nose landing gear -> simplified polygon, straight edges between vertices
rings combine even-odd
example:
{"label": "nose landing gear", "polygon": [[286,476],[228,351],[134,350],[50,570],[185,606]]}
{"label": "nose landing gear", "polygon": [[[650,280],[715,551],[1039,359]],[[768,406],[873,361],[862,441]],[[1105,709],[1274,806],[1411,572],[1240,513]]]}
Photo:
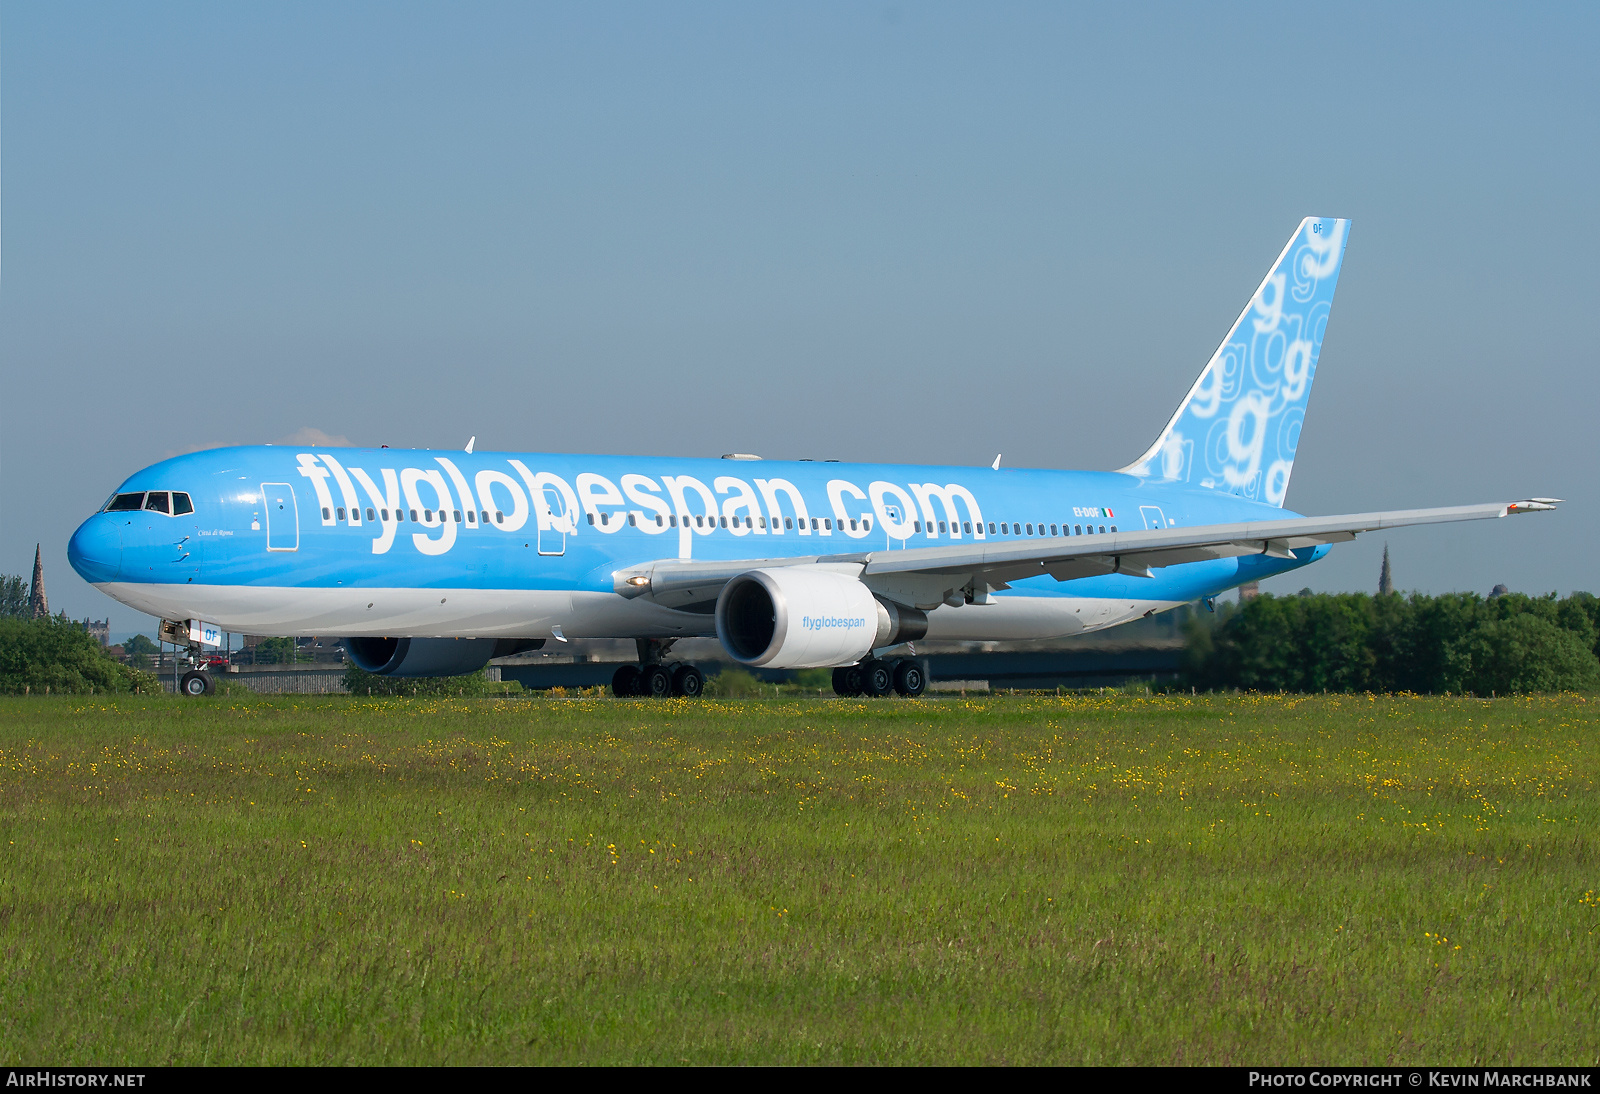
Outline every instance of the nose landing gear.
{"label": "nose landing gear", "polygon": [[180,693],[189,697],[198,697],[212,694],[215,689],[215,682],[209,673],[202,669],[192,669],[183,675],[179,684]]}

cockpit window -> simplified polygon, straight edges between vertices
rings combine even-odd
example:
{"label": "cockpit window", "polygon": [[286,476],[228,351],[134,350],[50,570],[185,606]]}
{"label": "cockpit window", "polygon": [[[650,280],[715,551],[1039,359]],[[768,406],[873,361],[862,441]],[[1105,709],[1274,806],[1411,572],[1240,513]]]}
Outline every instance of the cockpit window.
{"label": "cockpit window", "polygon": [[173,492],[172,497],[172,515],[183,515],[193,513],[194,509],[189,494],[182,492]]}
{"label": "cockpit window", "polygon": [[116,494],[106,508],[107,512],[137,511],[143,507],[145,493],[137,493]]}
{"label": "cockpit window", "polygon": [[169,493],[165,491],[157,491],[148,493],[145,509],[170,515],[170,508]]}

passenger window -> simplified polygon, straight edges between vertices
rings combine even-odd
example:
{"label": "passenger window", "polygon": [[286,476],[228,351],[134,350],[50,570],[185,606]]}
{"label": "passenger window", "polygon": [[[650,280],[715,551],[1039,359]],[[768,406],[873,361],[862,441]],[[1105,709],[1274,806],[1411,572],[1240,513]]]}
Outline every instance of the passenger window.
{"label": "passenger window", "polygon": [[654,519],[657,526],[660,527],[664,525],[664,521],[660,513],[656,514]]}
{"label": "passenger window", "polygon": [[456,523],[462,523],[462,516],[461,511],[456,510],[452,510],[453,520]]}
{"label": "passenger window", "polygon": [[410,520],[414,522],[418,521],[417,510],[411,509],[409,513]]}
{"label": "passenger window", "polygon": [[636,526],[636,515],[631,512],[628,516],[628,522],[630,527]]}
{"label": "passenger window", "polygon": [[366,510],[366,519],[370,522],[375,520],[374,510],[369,507]]}
{"label": "passenger window", "polygon": [[728,527],[728,522],[725,516],[720,519],[720,526],[725,529]]}
{"label": "passenger window", "polygon": [[495,516],[495,522],[498,524],[504,524],[504,518],[503,511],[496,511]]}
{"label": "passenger window", "polygon": [[149,492],[145,506],[146,511],[154,511],[166,514],[170,512],[168,492],[162,491],[158,492]]}
{"label": "passenger window", "polygon": [[106,511],[113,512],[131,511],[140,510],[143,506],[145,496],[143,492],[117,494],[106,507]]}
{"label": "passenger window", "polygon": [[1109,528],[1112,533],[1116,533],[1118,531],[1117,526],[1113,525]]}
{"label": "passenger window", "polygon": [[183,515],[193,513],[194,509],[189,494],[181,492],[176,492],[172,495],[173,507],[173,515]]}
{"label": "passenger window", "polygon": [[480,511],[479,518],[481,523],[489,523],[491,518],[488,511]]}
{"label": "passenger window", "polygon": [[389,510],[385,508],[380,510],[381,517],[384,522],[388,522],[390,519],[390,514]]}
{"label": "passenger window", "polygon": [[819,529],[819,522],[818,518],[811,518],[811,529],[814,531]]}
{"label": "passenger window", "polygon": [[784,523],[785,529],[793,529],[793,522],[792,518],[785,518]]}
{"label": "passenger window", "polygon": [[341,521],[345,520],[345,509],[341,507],[336,509],[337,516],[337,520]]}
{"label": "passenger window", "polygon": [[995,534],[996,528],[994,522],[990,522],[988,526],[988,531],[990,535]]}
{"label": "passenger window", "polygon": [[592,513],[587,513],[587,523],[592,526],[596,523],[595,519],[595,515]]}
{"label": "passenger window", "polygon": [[475,511],[468,510],[466,513],[466,522],[471,525],[476,523],[476,515]]}
{"label": "passenger window", "polygon": [[1098,530],[1100,534],[1105,534],[1106,530],[1105,526],[1100,526]]}
{"label": "passenger window", "polygon": [[696,527],[699,528],[704,528],[704,516],[698,513],[695,517]]}
{"label": "passenger window", "polygon": [[678,527],[678,517],[674,514],[668,516],[668,523],[669,527]]}
{"label": "passenger window", "polygon": [[332,520],[329,507],[322,507],[321,512],[323,521]]}
{"label": "passenger window", "polygon": [[858,530],[858,521],[853,518],[850,522],[850,530],[854,531]]}
{"label": "passenger window", "polygon": [[970,522],[963,522],[963,528],[964,532],[970,534],[972,531],[972,527]]}
{"label": "passenger window", "polygon": [[1052,524],[1049,528],[1051,529],[1050,534],[1055,537],[1058,533],[1056,524]]}
{"label": "passenger window", "polygon": [[1033,525],[1029,522],[1026,526],[1026,530],[1027,534],[1031,536],[1033,533]]}
{"label": "passenger window", "polygon": [[[424,523],[431,523],[433,520],[433,511],[430,509],[424,509]],[[442,511],[441,513],[441,522],[442,520]]]}
{"label": "passenger window", "polygon": [[871,523],[870,519],[863,519],[862,526],[865,531],[871,531]]}
{"label": "passenger window", "polygon": [[942,533],[947,531],[947,523],[943,521],[938,522],[939,531]]}

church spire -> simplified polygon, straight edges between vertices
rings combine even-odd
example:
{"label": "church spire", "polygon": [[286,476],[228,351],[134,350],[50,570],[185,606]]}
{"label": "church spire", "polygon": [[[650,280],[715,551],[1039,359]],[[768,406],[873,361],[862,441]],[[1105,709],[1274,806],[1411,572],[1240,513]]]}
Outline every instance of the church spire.
{"label": "church spire", "polygon": [[33,572],[30,599],[31,616],[35,619],[48,618],[50,614],[44,584],[42,565],[42,552],[40,546],[36,544],[36,555]]}
{"label": "church spire", "polygon": [[1384,596],[1394,593],[1394,587],[1391,572],[1388,548],[1385,544],[1378,589],[1379,596]]}

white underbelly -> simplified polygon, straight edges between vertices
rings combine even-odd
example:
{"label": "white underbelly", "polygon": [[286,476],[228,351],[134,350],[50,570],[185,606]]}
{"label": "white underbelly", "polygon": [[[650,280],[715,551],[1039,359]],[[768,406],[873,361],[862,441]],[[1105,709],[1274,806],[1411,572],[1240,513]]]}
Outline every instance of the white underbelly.
{"label": "white underbelly", "polygon": [[[123,603],[154,616],[174,620],[201,619],[238,634],[301,636],[480,637],[552,637],[557,627],[565,638],[714,637],[715,623],[711,615],[676,611],[642,599],[630,600],[611,593],[522,590],[378,588],[305,588],[180,584],[110,583],[98,587]],[[1177,601],[997,596],[987,605],[942,606],[929,613],[928,639],[998,641],[1068,637],[1179,606]]]}
{"label": "white underbelly", "polygon": [[1142,616],[1151,611],[1161,612],[1178,606],[1182,602],[1126,599],[997,596],[987,605],[943,606],[929,613],[928,639],[941,640],[1011,641],[1067,637],[1119,624]]}

